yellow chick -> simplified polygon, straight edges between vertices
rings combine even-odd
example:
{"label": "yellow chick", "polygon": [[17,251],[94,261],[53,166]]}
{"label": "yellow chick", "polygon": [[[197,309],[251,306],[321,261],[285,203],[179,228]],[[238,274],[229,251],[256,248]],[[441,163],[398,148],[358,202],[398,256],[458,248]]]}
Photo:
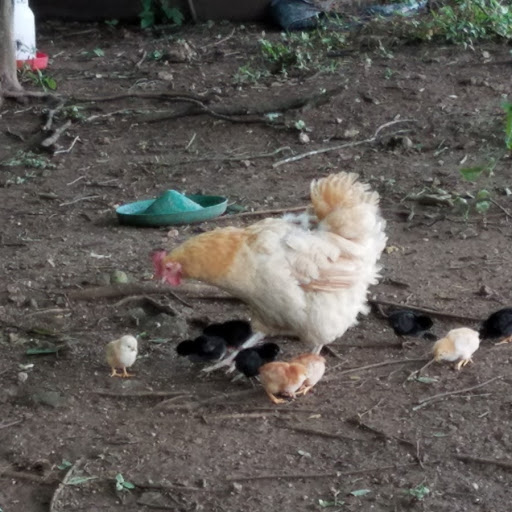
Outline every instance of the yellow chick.
{"label": "yellow chick", "polygon": [[454,362],[458,361],[454,368],[459,371],[462,366],[472,362],[472,355],[479,347],[480,341],[478,331],[463,327],[449,331],[446,336],[435,343],[433,348],[434,358],[435,362],[446,361]]}
{"label": "yellow chick", "polygon": [[307,377],[302,386],[296,394],[305,395],[314,387],[323,376],[325,372],[326,362],[325,358],[319,355],[310,353],[305,353],[296,357],[289,362],[294,363],[299,363],[306,367],[307,371]]}
{"label": "yellow chick", "polygon": [[[106,360],[112,370],[111,377],[132,377],[133,375],[128,373],[126,369],[133,365],[136,359],[138,348],[137,339],[130,335],[126,335],[108,343],[106,349]],[[118,373],[118,369],[122,369],[122,373]]]}

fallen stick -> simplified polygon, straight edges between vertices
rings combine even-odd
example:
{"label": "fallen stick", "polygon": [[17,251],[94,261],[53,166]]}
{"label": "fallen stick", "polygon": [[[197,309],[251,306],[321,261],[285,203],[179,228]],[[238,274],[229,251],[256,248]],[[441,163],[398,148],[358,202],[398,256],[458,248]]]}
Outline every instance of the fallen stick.
{"label": "fallen stick", "polygon": [[55,129],[54,133],[50,136],[41,141],[40,145],[47,149],[54,145],[60,137],[72,124],[72,120],[67,120],[64,124],[59,127]]}
{"label": "fallen stick", "polygon": [[[166,304],[162,304],[148,296],[144,295],[135,295],[126,297],[115,303],[112,307],[119,308],[131,302],[137,302],[139,306],[143,307],[144,305],[148,305],[160,312],[162,312],[172,316],[177,316],[176,310]],[[192,306],[181,299],[179,301],[191,309]],[[172,295],[177,298],[174,294]]]}
{"label": "fallen stick", "polygon": [[67,149],[58,150],[54,152],[54,155],[68,153],[72,150],[76,143],[76,142],[80,140],[79,136],[75,136],[75,137],[70,145]]}
{"label": "fallen stick", "polygon": [[205,157],[194,159],[189,159],[177,160],[172,162],[158,161],[158,157],[149,159],[148,158],[132,160],[135,164],[145,165],[170,166],[176,166],[190,164],[195,164],[205,162],[222,162],[226,161],[233,162],[251,160],[257,159],[270,158],[282,152],[287,151],[291,152],[291,148],[289,146],[285,146],[268,153],[262,153],[249,155],[233,156],[219,156]]}
{"label": "fallen stick", "polygon": [[238,214],[225,215],[209,220],[204,222],[217,222],[225,220],[235,220],[241,218],[259,216],[267,216],[281,214],[289,212],[297,212],[306,210],[308,206],[296,206],[298,207],[279,208],[275,209],[259,210],[255,211],[238,213]]}
{"label": "fallen stick", "polygon": [[[24,420],[22,419],[18,419],[20,420],[15,420],[10,422],[0,423],[0,430],[3,429],[16,425],[22,422]],[[0,374],[3,373],[5,372],[1,372]]]}
{"label": "fallen stick", "polygon": [[210,420],[239,419],[265,418],[271,416],[275,417],[279,412],[278,408],[273,411],[274,414],[267,412],[253,412],[241,413],[221,414],[203,415],[205,420]]}
{"label": "fallen stick", "polygon": [[479,317],[468,316],[444,312],[420,306],[416,306],[407,304],[403,304],[379,299],[369,299],[368,302],[369,304],[393,307],[404,309],[408,309],[443,318],[447,318],[465,321],[470,321],[479,322],[483,319]]}
{"label": "fallen stick", "polygon": [[32,474],[27,472],[16,471],[8,469],[0,469],[0,478],[7,478],[15,480],[25,480],[44,485],[54,485],[56,480],[46,480],[43,478]]}
{"label": "fallen stick", "polygon": [[354,418],[348,418],[346,421],[350,424],[354,425],[363,430],[365,430],[375,435],[379,438],[385,441],[392,440],[409,447],[417,448],[417,444],[407,440],[384,432],[361,421],[359,417]]}
{"label": "fallen stick", "polygon": [[97,390],[92,393],[102,396],[121,398],[163,398],[170,397],[187,396],[191,396],[191,393],[187,393],[182,391],[145,391],[125,393],[109,391],[105,390]]}
{"label": "fallen stick", "polygon": [[167,410],[189,410],[197,408],[203,405],[207,405],[215,403],[219,401],[228,400],[241,397],[245,398],[262,393],[260,389],[251,389],[249,390],[239,391],[231,393],[225,393],[198,400],[197,401],[178,404],[170,404],[170,406],[165,405],[168,401],[161,402],[157,407]]}
{"label": "fallen stick", "polygon": [[61,100],[53,109],[49,109],[47,113],[47,118],[46,122],[42,128],[42,130],[46,132],[51,130],[54,118],[57,113],[61,111],[65,104],[65,100]]}
{"label": "fallen stick", "polygon": [[157,92],[153,92],[149,93],[145,92],[135,92],[114,94],[105,96],[89,96],[91,97],[83,96],[73,96],[69,97],[69,101],[80,102],[105,102],[121,100],[130,98],[167,100],[201,102],[206,100],[209,98],[185,93],[167,91]]}
{"label": "fallen stick", "polygon": [[431,402],[436,400],[450,396],[461,394],[481,388],[495,381],[503,378],[503,376],[497,376],[480,384],[466,388],[454,391],[437,394],[419,401],[417,406],[413,407],[413,412],[425,406]]}
{"label": "fallen stick", "polygon": [[286,425],[277,425],[281,428],[287,429],[306,434],[313,435],[321,437],[343,441],[359,441],[364,439],[358,439],[340,434],[333,433],[320,430],[303,427],[284,424]]}
{"label": "fallen stick", "polygon": [[512,470],[512,461],[508,461],[496,459],[484,458],[476,457],[469,455],[463,454],[458,455],[454,455],[456,459],[466,462],[470,462],[483,464],[494,465],[505,469]]}
{"label": "fallen stick", "polygon": [[199,487],[183,486],[164,483],[144,483],[135,481],[132,479],[129,480],[138,488],[151,490],[170,491],[174,492],[177,491],[200,492],[226,492],[226,489],[218,489],[207,487]]}
{"label": "fallen stick", "polygon": [[203,114],[207,114],[213,117],[232,122],[246,123],[255,122],[263,122],[271,126],[283,126],[282,121],[272,121],[265,114],[279,112],[285,112],[302,108],[308,106],[316,107],[328,102],[333,97],[344,91],[344,86],[337,86],[329,90],[304,96],[296,96],[291,93],[266,101],[258,101],[255,105],[239,104],[224,105],[223,104],[207,107],[202,103],[201,99],[194,101],[188,101],[195,104],[196,108],[189,108],[184,111],[179,112],[174,110],[149,114],[142,114],[133,120],[138,123],[147,122],[157,122],[187,116],[191,116]]}
{"label": "fallen stick", "polygon": [[[131,296],[154,294],[170,295],[178,300],[180,300],[173,291],[169,287],[156,282],[150,282],[148,283],[133,283],[102,286],[76,290],[57,290],[53,292],[64,296],[65,294],[69,300],[85,300],[108,299]],[[190,283],[186,283],[179,287],[182,293],[194,295],[195,291],[199,293],[206,291],[209,293],[214,292],[219,292],[218,288]]]}
{"label": "fallen stick", "polygon": [[288,163],[290,163],[312,156],[338,150],[345,149],[351,147],[356,147],[360,145],[375,143],[379,138],[380,132],[385,128],[400,123],[416,123],[415,119],[399,119],[385,123],[377,128],[373,136],[367,139],[357,141],[349,142],[339,145],[313,150],[278,161],[273,164],[272,167],[276,168]]}
{"label": "fallen stick", "polygon": [[416,466],[416,463],[409,463],[407,464],[401,464],[384,466],[373,468],[362,469],[356,470],[342,471],[323,473],[286,474],[272,473],[268,473],[250,476],[233,476],[225,478],[229,482],[238,481],[236,482],[245,481],[261,480],[270,479],[287,479],[285,480],[298,479],[336,478],[359,475],[368,473],[384,471],[406,467]]}
{"label": "fallen stick", "polygon": [[416,362],[423,362],[428,359],[422,358],[414,358],[412,359],[388,360],[382,362],[349,369],[340,372],[336,372],[336,375],[330,375],[323,379],[324,382],[330,381],[334,380],[343,375],[369,369],[398,364],[404,364]]}

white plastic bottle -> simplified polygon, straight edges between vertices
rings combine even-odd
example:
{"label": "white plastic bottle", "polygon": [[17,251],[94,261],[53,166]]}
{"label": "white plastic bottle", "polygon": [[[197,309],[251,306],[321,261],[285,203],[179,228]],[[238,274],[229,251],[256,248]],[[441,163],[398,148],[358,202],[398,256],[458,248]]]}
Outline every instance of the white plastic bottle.
{"label": "white plastic bottle", "polygon": [[16,60],[30,60],[36,58],[36,43],[35,18],[33,13],[29,6],[28,0],[14,0],[14,29],[13,31],[16,50]]}

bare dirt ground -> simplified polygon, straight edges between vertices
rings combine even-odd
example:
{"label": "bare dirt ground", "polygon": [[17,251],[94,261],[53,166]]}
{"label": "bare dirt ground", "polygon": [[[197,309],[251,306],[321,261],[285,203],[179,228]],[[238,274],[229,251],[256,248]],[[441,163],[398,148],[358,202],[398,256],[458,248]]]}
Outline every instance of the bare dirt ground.
{"label": "bare dirt ground", "polygon": [[[473,365],[458,373],[440,364],[427,369],[427,381],[407,381],[408,374],[424,363],[402,361],[425,357],[431,345],[422,339],[404,345],[377,314],[370,314],[333,346],[340,358],[327,354],[329,370],[312,394],[283,406],[272,406],[260,388],[242,380],[233,383],[223,374],[201,376],[198,369],[176,357],[175,343],[199,332],[199,321],[248,317],[239,303],[182,295],[191,308],[164,294],[150,296],[177,311],[176,317],[122,297],[73,300],[73,292],[108,283],[112,271],[123,270],[135,284],[151,285],[150,251],[229,221],[223,220],[173,229],[138,229],[117,224],[115,205],[155,196],[167,188],[224,195],[249,211],[305,205],[309,180],[336,170],[356,171],[381,194],[383,211],[388,223],[389,247],[383,258],[383,279],[370,293],[378,299],[421,306],[478,319],[510,302],[510,158],[501,158],[490,177],[474,185],[461,179],[459,169],[484,163],[504,150],[501,102],[510,88],[510,48],[487,43],[472,51],[430,44],[377,48],[360,47],[337,59],[336,73],[316,71],[286,78],[276,75],[239,86],[232,77],[256,53],[263,28],[219,24],[185,28],[173,37],[143,35],[135,28],[50,24],[41,26],[38,45],[53,57],[47,73],[57,81],[59,94],[77,96],[169,91],[209,96],[215,105],[245,104],[253,108],[265,102],[345,86],[328,104],[286,113],[287,122],[304,121],[310,144],[302,144],[296,130],[194,115],[147,124],[139,116],[177,107],[161,99],[128,98],[97,103],[67,102],[78,108],[56,114],[56,126],[75,113],[73,124],[57,142],[66,150],[78,135],[73,149],[35,162],[53,164],[44,168],[28,166],[25,152],[44,121],[44,103],[21,105],[6,101],[1,111],[0,161],[13,164],[0,167],[1,253],[0,286],[0,508],[6,512],[122,510],[231,511],[254,510],[351,510],[510,511],[509,465],[504,467],[462,457],[504,460],[511,447],[510,346],[481,345]],[[125,333],[140,335],[140,355],[131,380],[111,379],[103,357],[106,342]],[[436,197],[427,205],[410,197],[434,187],[469,199],[485,187],[495,201],[485,216],[471,210],[468,218]],[[275,168],[271,164],[294,154],[371,138],[379,126],[399,118],[416,121],[385,127],[385,135],[407,128],[407,133],[318,155]],[[187,41],[193,51],[179,64],[174,57],[151,58],[179,47],[178,38]],[[434,331],[438,336],[455,326],[478,323],[437,317]],[[436,394],[470,388],[501,376],[481,388],[434,400],[416,409],[421,401]],[[284,359],[303,350],[299,343],[281,339]],[[56,354],[27,355],[28,349],[60,347]],[[117,474],[137,487],[116,492]],[[342,373],[349,369],[388,361],[394,364]],[[243,225],[259,217],[232,217],[231,224]],[[265,36],[278,41],[277,32]]]}

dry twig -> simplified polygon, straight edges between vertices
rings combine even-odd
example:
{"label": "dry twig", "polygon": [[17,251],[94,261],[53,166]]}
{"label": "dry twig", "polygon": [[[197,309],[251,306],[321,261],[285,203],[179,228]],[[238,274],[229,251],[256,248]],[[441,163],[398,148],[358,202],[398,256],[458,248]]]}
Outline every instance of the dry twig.
{"label": "dry twig", "polygon": [[235,476],[227,477],[227,482],[233,482],[273,479],[284,479],[288,480],[299,479],[310,479],[333,478],[338,478],[365,474],[375,472],[379,472],[413,466],[417,463],[410,463],[408,464],[401,464],[384,466],[373,468],[369,468],[356,470],[342,471],[323,473],[286,474],[272,473],[266,473],[258,475],[244,476]]}
{"label": "dry twig", "polygon": [[454,457],[465,462],[470,462],[482,464],[494,465],[500,467],[504,469],[512,470],[512,461],[510,461],[495,459],[477,457],[465,454],[459,454]]}
{"label": "dry twig", "polygon": [[339,150],[366,144],[370,144],[378,140],[382,130],[390,126],[400,123],[417,123],[414,119],[399,119],[385,123],[377,128],[373,136],[367,139],[345,143],[344,144],[313,150],[278,161],[273,164],[272,167],[276,168],[288,163],[294,162],[311,156]]}
{"label": "dry twig", "polygon": [[412,359],[388,360],[382,362],[349,369],[336,373],[336,375],[330,375],[323,379],[325,382],[334,380],[343,375],[369,369],[385,366],[399,364],[405,364],[415,362],[423,362],[427,359],[423,358],[414,358]]}
{"label": "dry twig", "polygon": [[434,316],[444,318],[448,318],[456,320],[479,322],[483,319],[482,318],[470,316],[456,314],[435,310],[428,308],[424,307],[398,303],[385,300],[377,299],[369,299],[368,303],[378,306],[378,305],[385,306],[407,309],[420,312]]}
{"label": "dry twig", "polygon": [[60,137],[72,124],[72,120],[67,120],[64,124],[59,127],[55,129],[54,133],[50,136],[41,141],[40,145],[47,149],[54,145]]}
{"label": "dry twig", "polygon": [[413,407],[413,412],[425,406],[431,402],[439,399],[468,392],[481,388],[495,381],[503,378],[503,376],[497,376],[480,384],[466,388],[454,391],[446,392],[434,395],[430,397],[423,399],[419,401],[417,406]]}
{"label": "dry twig", "polygon": [[80,458],[70,467],[63,479],[59,484],[56,489],[52,497],[49,508],[49,512],[57,512],[57,503],[63,491],[67,484],[70,480],[73,474],[78,468],[81,464],[84,458]]}
{"label": "dry twig", "polygon": [[[18,419],[20,420],[15,420],[10,422],[6,422],[0,423],[0,430],[3,429],[16,425],[22,422],[24,420],[22,419]],[[3,373],[5,372],[1,372],[0,374]]]}
{"label": "dry twig", "polygon": [[332,439],[336,439],[342,441],[358,441],[363,439],[358,439],[340,434],[328,432],[320,430],[304,427],[285,424],[283,425],[278,425],[279,427],[310,435],[313,435],[326,438]]}
{"label": "dry twig", "polygon": [[191,396],[191,393],[180,391],[145,391],[124,393],[122,392],[116,392],[104,390],[100,390],[96,391],[93,391],[93,393],[101,396],[113,397],[118,398],[157,398],[178,397]]}

